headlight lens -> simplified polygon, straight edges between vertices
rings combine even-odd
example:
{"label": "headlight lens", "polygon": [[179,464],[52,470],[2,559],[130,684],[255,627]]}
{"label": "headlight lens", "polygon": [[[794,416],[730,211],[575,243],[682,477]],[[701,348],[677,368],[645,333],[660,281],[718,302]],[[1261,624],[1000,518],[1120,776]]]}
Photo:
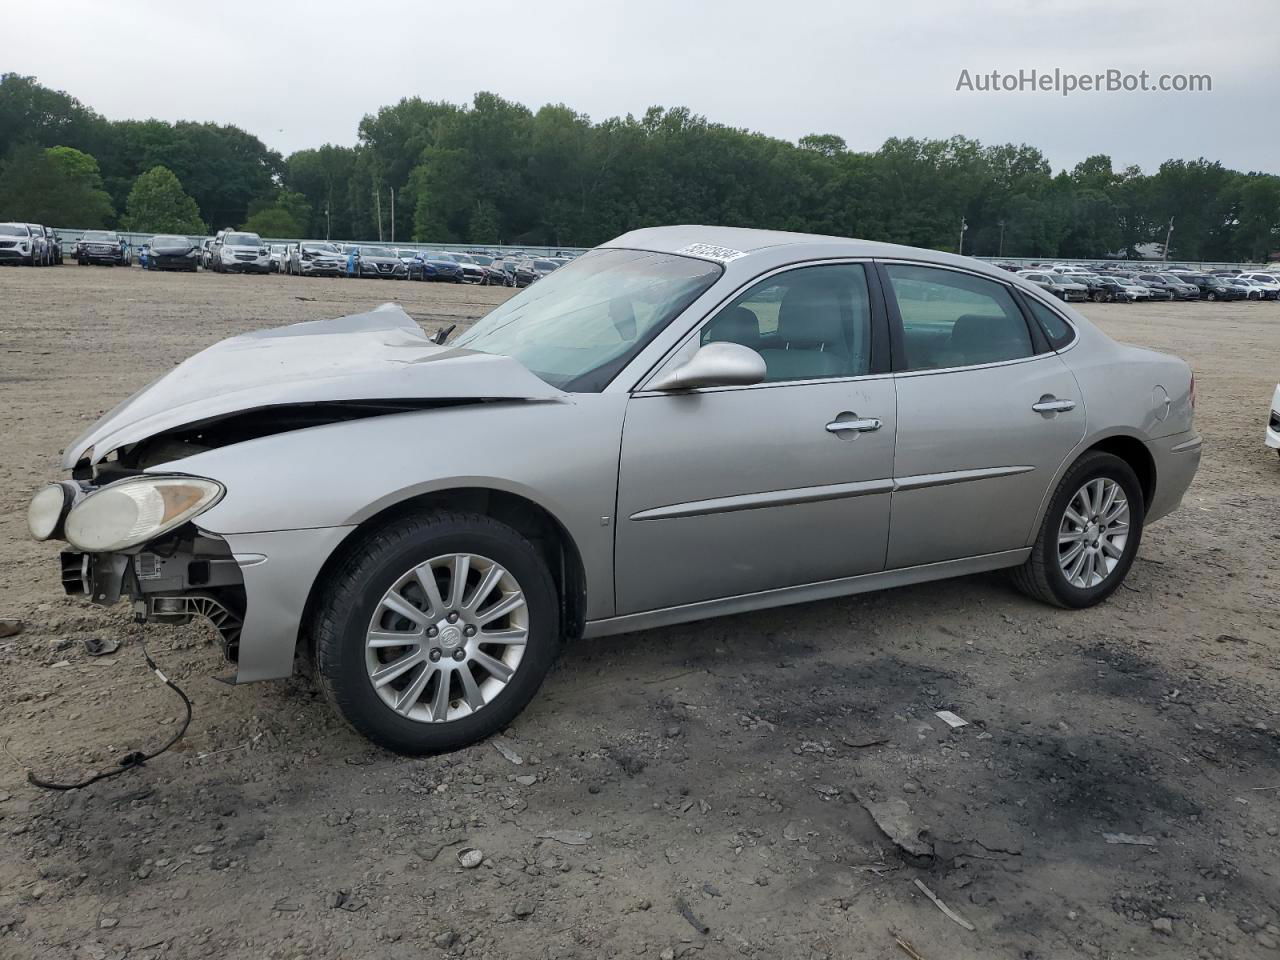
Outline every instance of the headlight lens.
{"label": "headlight lens", "polygon": [[192,477],[140,477],[117,482],[101,489],[76,504],[68,515],[65,524],[66,538],[71,545],[86,552],[111,552],[149,541],[197,516],[221,498],[225,488],[214,481]]}
{"label": "headlight lens", "polygon": [[74,495],[69,486],[62,484],[51,484],[44,487],[33,496],[27,509],[27,519],[29,530],[33,538],[40,541],[48,540],[56,534],[62,522],[64,511]]}

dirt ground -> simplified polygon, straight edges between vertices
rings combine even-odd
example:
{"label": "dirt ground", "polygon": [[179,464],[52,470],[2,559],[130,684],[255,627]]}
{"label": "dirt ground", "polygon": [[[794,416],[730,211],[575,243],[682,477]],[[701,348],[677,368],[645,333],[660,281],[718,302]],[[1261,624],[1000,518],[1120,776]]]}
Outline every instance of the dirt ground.
{"label": "dirt ground", "polygon": [[[1268,399],[1280,374],[1280,304],[1090,306],[1086,312],[1117,338],[1181,354],[1196,367],[1204,464],[1180,511],[1150,529],[1124,590],[1089,612],[1051,610],[1015,593],[1001,575],[987,575],[570,645],[534,702],[500,742],[417,762],[376,751],[338,721],[302,681],[225,687],[219,651],[200,628],[145,627],[149,649],[194,700],[194,720],[184,742],[143,768],[77,792],[45,793],[24,781],[24,766],[65,778],[113,765],[124,752],[163,741],[183,715],[178,699],[147,671],[127,612],[62,599],[54,547],[28,541],[23,514],[30,490],[56,475],[59,450],[102,412],[195,350],[240,330],[354,312],[395,299],[428,328],[477,317],[508,294],[502,289],[277,277],[177,276],[73,266],[0,270],[0,614],[25,620],[28,628],[0,649],[0,956],[7,958],[603,958],[969,958],[1280,957],[1280,562],[1280,460],[1261,443]],[[925,855],[908,857],[878,829],[864,804],[907,817]],[[956,925],[914,884],[919,879],[974,930]],[[119,640],[117,654],[88,657],[83,639]],[[969,722],[953,731],[934,714],[946,708]],[[480,849],[482,865],[465,870],[459,852]]]}

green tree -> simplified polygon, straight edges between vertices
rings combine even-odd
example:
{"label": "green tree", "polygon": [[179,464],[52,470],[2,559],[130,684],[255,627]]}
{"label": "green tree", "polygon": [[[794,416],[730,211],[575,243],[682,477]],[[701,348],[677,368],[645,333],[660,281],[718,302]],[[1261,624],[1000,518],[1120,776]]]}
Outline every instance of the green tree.
{"label": "green tree", "polygon": [[0,210],[3,216],[55,226],[86,228],[106,227],[115,215],[109,195],[104,191],[96,162],[92,156],[67,147],[42,148],[34,144],[26,144],[11,151],[0,173]]}
{"label": "green tree", "polygon": [[286,238],[305,237],[308,233],[311,220],[311,207],[305,196],[297,191],[281,190],[269,197],[261,198],[248,205],[248,220],[241,229],[267,236]]}
{"label": "green tree", "polygon": [[263,237],[290,239],[303,237],[307,233],[287,208],[280,206],[270,206],[258,210],[240,228],[247,232],[256,233]]}
{"label": "green tree", "polygon": [[130,231],[198,235],[207,232],[206,224],[200,219],[197,202],[185,193],[177,176],[165,166],[155,166],[138,177],[128,196],[127,211],[121,226]]}

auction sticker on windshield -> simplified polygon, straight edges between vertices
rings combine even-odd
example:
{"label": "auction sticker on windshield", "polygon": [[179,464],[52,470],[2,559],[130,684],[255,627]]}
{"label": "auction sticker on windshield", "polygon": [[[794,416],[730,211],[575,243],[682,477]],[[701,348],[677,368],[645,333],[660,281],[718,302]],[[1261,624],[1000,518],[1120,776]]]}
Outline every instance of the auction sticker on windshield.
{"label": "auction sticker on windshield", "polygon": [[704,243],[694,243],[676,251],[676,253],[691,256],[704,258],[726,263],[744,256],[744,252],[730,248]]}

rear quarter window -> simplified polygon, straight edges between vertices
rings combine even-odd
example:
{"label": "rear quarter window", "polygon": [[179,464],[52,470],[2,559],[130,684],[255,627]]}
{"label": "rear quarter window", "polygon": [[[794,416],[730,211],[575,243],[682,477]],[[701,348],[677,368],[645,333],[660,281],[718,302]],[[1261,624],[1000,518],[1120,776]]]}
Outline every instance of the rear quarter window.
{"label": "rear quarter window", "polygon": [[1033,297],[1027,296],[1025,299],[1034,318],[1041,328],[1050,344],[1054,350],[1060,350],[1072,342],[1075,337],[1074,328],[1056,312]]}

